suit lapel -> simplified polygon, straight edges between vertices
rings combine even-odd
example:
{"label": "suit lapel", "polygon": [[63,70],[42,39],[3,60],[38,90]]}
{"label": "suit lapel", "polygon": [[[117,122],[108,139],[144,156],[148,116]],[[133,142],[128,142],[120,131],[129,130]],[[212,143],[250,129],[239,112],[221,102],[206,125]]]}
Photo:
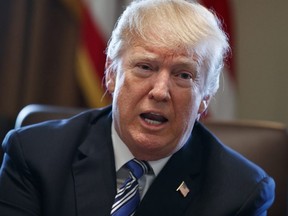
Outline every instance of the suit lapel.
{"label": "suit lapel", "polygon": [[[143,199],[140,206],[135,215],[135,216],[158,215],[183,215],[187,206],[192,204],[193,200],[199,191],[201,184],[201,177],[200,173],[201,167],[202,149],[201,145],[190,140],[183,148],[173,155],[163,169],[156,178]],[[180,191],[177,191],[177,189],[184,180],[189,190],[188,196],[184,197]]]}
{"label": "suit lapel", "polygon": [[[90,128],[83,142],[78,149],[79,150],[72,168],[74,177],[76,200],[78,215],[81,216],[109,215],[110,213],[116,192],[116,181],[114,157],[111,136],[111,117],[103,116],[96,121],[96,123],[92,123]],[[110,118],[108,122],[106,118]]]}

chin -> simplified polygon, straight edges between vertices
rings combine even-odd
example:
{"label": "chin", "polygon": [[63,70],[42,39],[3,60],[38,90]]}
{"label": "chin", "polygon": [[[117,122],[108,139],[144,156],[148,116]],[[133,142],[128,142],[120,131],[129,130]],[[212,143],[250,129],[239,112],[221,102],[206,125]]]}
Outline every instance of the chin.
{"label": "chin", "polygon": [[150,161],[157,160],[164,158],[172,154],[178,150],[175,147],[171,149],[171,147],[166,144],[162,142],[147,142],[149,141],[145,142],[141,141],[143,142],[138,142],[130,149],[133,155],[137,158],[142,160],[146,160]]}

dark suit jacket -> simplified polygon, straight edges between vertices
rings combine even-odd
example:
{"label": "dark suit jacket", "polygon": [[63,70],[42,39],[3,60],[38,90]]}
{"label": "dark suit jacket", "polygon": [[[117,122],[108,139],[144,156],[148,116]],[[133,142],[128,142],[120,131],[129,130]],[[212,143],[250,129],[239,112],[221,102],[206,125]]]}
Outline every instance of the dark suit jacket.
{"label": "dark suit jacket", "polygon": [[[68,216],[102,216],[109,215],[116,191],[116,181],[113,151],[111,136],[111,106],[102,110],[89,111],[67,120],[52,121],[12,131],[7,135],[3,143],[5,154],[0,177],[0,216],[20,216],[32,215],[55,216],[59,215]],[[274,197],[274,181],[261,169],[238,154],[223,145],[205,128],[200,123],[196,123],[191,137],[183,148],[173,155],[157,177],[148,191],[135,215],[140,216],[168,216],[193,215],[197,216],[256,215],[265,215],[268,207],[272,204]],[[191,191],[184,197],[176,190],[183,180]]]}

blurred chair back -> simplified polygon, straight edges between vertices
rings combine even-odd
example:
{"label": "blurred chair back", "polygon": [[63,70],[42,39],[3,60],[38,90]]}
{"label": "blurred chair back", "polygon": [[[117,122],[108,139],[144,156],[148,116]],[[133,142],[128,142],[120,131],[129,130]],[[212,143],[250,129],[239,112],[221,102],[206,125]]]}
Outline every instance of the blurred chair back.
{"label": "blurred chair back", "polygon": [[264,169],[269,175],[273,177],[276,183],[276,197],[273,205],[270,209],[268,215],[276,216],[287,215],[288,200],[287,198],[288,192],[287,188],[288,180],[288,141],[287,128],[282,124],[273,122],[255,121],[233,121],[235,122],[227,121],[226,122],[220,121],[205,121],[204,124],[225,144],[243,155]]}
{"label": "blurred chair back", "polygon": [[24,126],[41,122],[48,120],[59,119],[68,118],[81,112],[87,109],[82,108],[78,108],[64,107],[48,105],[35,104],[31,104],[24,107],[19,113],[16,119],[15,126],[15,128],[18,128]]}

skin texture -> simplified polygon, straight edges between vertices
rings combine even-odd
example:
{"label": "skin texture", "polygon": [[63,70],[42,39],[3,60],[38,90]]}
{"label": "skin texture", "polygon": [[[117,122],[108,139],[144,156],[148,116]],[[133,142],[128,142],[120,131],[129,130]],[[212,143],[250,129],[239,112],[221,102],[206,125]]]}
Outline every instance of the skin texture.
{"label": "skin texture", "polygon": [[189,137],[195,121],[205,110],[209,101],[207,96],[202,95],[205,78],[203,70],[191,52],[187,52],[183,50],[172,51],[164,48],[154,48],[147,45],[130,47],[123,52],[113,72],[110,65],[113,61],[108,60],[107,68],[106,83],[108,90],[113,96],[113,118],[115,123],[115,127],[120,137],[128,147],[135,157],[142,160],[157,160],[172,154],[181,148],[185,143]]}

